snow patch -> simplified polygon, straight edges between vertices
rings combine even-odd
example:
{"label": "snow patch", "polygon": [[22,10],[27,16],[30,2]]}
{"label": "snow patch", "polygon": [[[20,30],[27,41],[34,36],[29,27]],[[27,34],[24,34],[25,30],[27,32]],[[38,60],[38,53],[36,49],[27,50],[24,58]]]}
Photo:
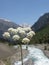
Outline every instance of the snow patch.
{"label": "snow patch", "polygon": [[4,18],[0,18],[0,19],[8,22],[12,22],[9,20]]}

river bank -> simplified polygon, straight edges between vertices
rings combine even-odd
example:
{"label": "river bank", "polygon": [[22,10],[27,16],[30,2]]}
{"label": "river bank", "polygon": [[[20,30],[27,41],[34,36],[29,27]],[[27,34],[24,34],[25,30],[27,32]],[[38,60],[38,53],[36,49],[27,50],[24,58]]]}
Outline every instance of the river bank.
{"label": "river bank", "polygon": [[[14,62],[20,60],[21,60],[20,49],[21,48],[14,49],[15,51],[15,53],[11,55],[10,54],[8,58],[7,56],[7,58],[2,60],[5,64],[5,65],[9,65],[7,64],[12,65],[13,65]],[[29,45],[30,47],[34,47],[35,45],[35,47],[40,49],[43,50],[47,57],[48,56],[49,58],[49,50],[45,49],[47,50],[44,50],[45,44],[38,44],[34,45]],[[30,58],[24,65],[32,65],[33,64]],[[24,50],[23,51],[23,58],[25,58],[28,53],[28,51]],[[45,45],[47,46],[48,49],[49,47],[49,45]],[[0,64],[0,65],[4,65],[2,64]],[[11,52],[13,52],[12,50]],[[0,58],[0,60],[1,60],[1,59]]]}

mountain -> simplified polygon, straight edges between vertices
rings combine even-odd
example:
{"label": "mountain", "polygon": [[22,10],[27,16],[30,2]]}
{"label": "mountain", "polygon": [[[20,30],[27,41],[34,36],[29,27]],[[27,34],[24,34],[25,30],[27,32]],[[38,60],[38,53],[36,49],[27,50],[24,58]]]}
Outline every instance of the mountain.
{"label": "mountain", "polygon": [[7,29],[11,27],[16,28],[20,26],[8,20],[4,19],[0,19],[0,38],[2,38],[2,34],[6,31],[7,31]]}
{"label": "mountain", "polygon": [[41,29],[47,25],[49,24],[49,13],[45,13],[44,15],[40,17],[32,27],[33,30],[36,31],[37,31]]}
{"label": "mountain", "polygon": [[34,43],[49,43],[49,24],[35,33],[37,34],[32,38],[31,43],[31,44]]}
{"label": "mountain", "polygon": [[34,43],[49,43],[49,13],[45,13],[44,15],[40,17],[37,21],[32,27],[32,28],[36,33],[36,35],[32,38],[31,43],[31,44]]}

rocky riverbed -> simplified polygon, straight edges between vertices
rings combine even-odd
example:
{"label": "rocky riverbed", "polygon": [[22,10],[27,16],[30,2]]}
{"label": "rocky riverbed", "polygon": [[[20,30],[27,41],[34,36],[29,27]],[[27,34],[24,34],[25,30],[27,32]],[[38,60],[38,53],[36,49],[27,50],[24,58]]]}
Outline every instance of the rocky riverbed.
{"label": "rocky riverbed", "polygon": [[[0,65],[14,65],[12,64],[16,61],[21,60],[21,56],[20,47],[16,49],[14,49],[14,53],[6,57],[7,58],[0,59]],[[49,49],[48,51],[49,45],[41,44],[35,44],[37,45],[29,45],[32,47],[36,46],[35,47],[43,50],[47,57],[49,57]],[[32,65],[33,63],[31,59],[30,59],[23,65]],[[25,58],[28,53],[28,51],[27,50],[23,50],[23,58]],[[44,49],[46,45],[47,49],[45,51]],[[12,49],[11,52],[13,52]],[[4,54],[3,53],[3,55],[4,55]]]}

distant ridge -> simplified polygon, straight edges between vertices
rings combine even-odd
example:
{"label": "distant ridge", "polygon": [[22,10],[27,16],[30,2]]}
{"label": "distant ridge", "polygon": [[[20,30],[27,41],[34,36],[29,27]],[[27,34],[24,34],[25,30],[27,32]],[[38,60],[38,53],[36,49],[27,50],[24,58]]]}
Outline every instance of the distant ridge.
{"label": "distant ridge", "polygon": [[5,21],[10,22],[12,21],[4,18],[0,18],[0,20],[4,20]]}
{"label": "distant ridge", "polygon": [[40,17],[32,27],[33,30],[36,31],[40,30],[41,29],[45,26],[49,24],[49,13],[46,13]]}

